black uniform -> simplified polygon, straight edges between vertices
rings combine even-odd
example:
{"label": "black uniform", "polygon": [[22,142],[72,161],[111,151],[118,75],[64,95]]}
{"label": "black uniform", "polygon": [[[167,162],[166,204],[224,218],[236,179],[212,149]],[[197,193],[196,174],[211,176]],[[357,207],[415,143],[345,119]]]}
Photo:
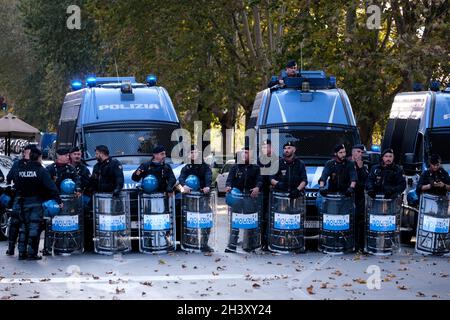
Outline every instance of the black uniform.
{"label": "black uniform", "polygon": [[59,191],[60,190],[61,182],[66,179],[70,179],[74,181],[76,186],[76,191],[79,192],[81,191],[80,184],[80,180],[78,175],[74,167],[68,164],[61,165],[56,163],[55,163],[48,165],[46,168],[48,171],[51,177],[55,182],[57,187]]}
{"label": "black uniform", "polygon": [[124,184],[124,180],[123,169],[121,163],[116,159],[108,158],[101,162],[97,162],[94,167],[92,176],[90,177],[89,188],[94,192],[102,193],[103,192],[109,193],[110,192],[117,196],[123,188]]}
{"label": "black uniform", "polygon": [[[13,210],[18,210],[20,213],[19,252],[19,259],[24,258],[28,254],[28,257],[32,259],[37,257],[39,243],[40,225],[43,215],[42,202],[49,199],[55,199],[60,205],[61,201],[59,196],[57,187],[50,177],[48,171],[42,167],[40,163],[36,161],[29,161],[24,165],[19,167],[15,184],[17,195]],[[27,251],[27,243],[28,245],[28,252]]]}
{"label": "black uniform", "polygon": [[227,179],[226,183],[226,187],[236,188],[245,193],[249,193],[252,188],[258,187],[261,192],[262,186],[262,179],[260,174],[260,170],[259,166],[251,164],[235,164],[230,170]]}
{"label": "black uniform", "polygon": [[320,181],[326,182],[328,178],[328,192],[337,192],[345,194],[348,190],[352,181],[357,181],[357,176],[354,163],[355,162],[345,159],[341,162],[338,162],[335,158],[328,161],[325,165],[324,169],[318,183],[322,182]]}
{"label": "black uniform", "polygon": [[[269,216],[270,210],[269,205],[271,180],[272,176],[270,175],[261,175],[262,185],[263,200],[261,228],[262,236],[262,243],[263,249],[267,249],[268,241],[268,232]],[[268,164],[263,164],[259,162],[260,169],[262,173],[262,168],[270,168],[272,164],[270,161]]]}
{"label": "black uniform", "polygon": [[[441,188],[435,187],[433,186],[433,182],[442,182],[447,185],[450,185],[450,178],[448,173],[444,168],[440,168],[435,172],[430,171],[432,170],[427,170],[423,172],[418,182],[416,189],[416,192],[419,196],[423,192],[429,193],[434,195],[443,196],[447,195],[447,191],[445,187]],[[431,184],[431,189],[424,191],[421,190],[423,185]]]}
{"label": "black uniform", "polygon": [[210,187],[212,183],[212,172],[210,166],[205,163],[201,163],[203,164],[188,164],[182,168],[178,181],[183,186],[185,186],[185,182],[186,178],[190,175],[194,175],[198,177],[200,182],[200,188],[202,189],[206,187]]}
{"label": "black uniform", "polygon": [[365,185],[369,174],[368,169],[364,164],[360,169],[357,165],[355,161],[355,168],[357,175],[357,180],[355,188],[355,195],[356,227],[356,243],[357,249],[363,250],[364,246],[364,241],[365,219]]}
{"label": "black uniform", "polygon": [[89,180],[91,175],[89,170],[85,164],[81,163],[77,164],[78,165],[73,166],[79,178],[80,183],[80,187],[83,192],[89,185]]}
{"label": "black uniform", "polygon": [[273,175],[270,179],[274,179],[279,182],[273,187],[277,191],[290,193],[290,196],[296,198],[300,195],[297,188],[303,182],[308,183],[306,169],[305,165],[302,160],[294,157],[293,161],[288,161],[285,159],[280,159],[279,164],[279,168],[277,174]]}
{"label": "black uniform", "polygon": [[[11,216],[9,221],[8,238],[8,246],[7,255],[14,255],[15,247],[19,233],[20,221],[20,210],[11,210]],[[7,184],[11,184],[13,180],[15,184],[17,180],[17,176],[20,167],[25,165],[28,160],[25,159],[15,160],[10,170],[7,175]],[[13,204],[15,201],[15,196],[11,200]],[[15,192],[12,192],[12,195],[16,195]],[[17,205],[15,208],[18,209]]]}
{"label": "black uniform", "polygon": [[[132,180],[138,182],[140,181],[149,175],[153,175],[157,178],[158,182],[158,188],[154,192],[166,192],[171,193],[176,183],[176,179],[173,172],[171,167],[165,163],[159,163],[150,161],[140,165],[136,171],[132,175]],[[141,170],[142,171],[138,176],[137,172]]]}
{"label": "black uniform", "polygon": [[406,181],[403,175],[404,174],[403,170],[400,166],[395,164],[387,166],[383,166],[379,164],[372,167],[367,180],[366,187],[369,196],[373,197],[377,194],[384,194],[385,198],[393,199],[400,195],[406,188]]}

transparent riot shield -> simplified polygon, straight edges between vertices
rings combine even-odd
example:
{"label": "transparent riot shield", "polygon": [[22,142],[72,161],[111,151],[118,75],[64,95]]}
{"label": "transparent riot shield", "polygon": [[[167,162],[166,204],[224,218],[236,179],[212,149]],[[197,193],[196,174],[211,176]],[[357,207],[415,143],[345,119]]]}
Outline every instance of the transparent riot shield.
{"label": "transparent riot shield", "polygon": [[182,195],[181,239],[181,246],[182,250],[192,252],[213,252],[216,245],[216,192],[210,192],[206,194],[198,192],[191,192]]}
{"label": "transparent riot shield", "polygon": [[272,191],[270,195],[269,235],[268,238],[268,249],[271,251],[281,253],[291,253],[289,252],[299,253],[305,251],[304,226],[305,215],[306,209],[305,198],[301,196],[297,198],[289,198],[289,193],[274,192]]}
{"label": "transparent riot shield", "polygon": [[448,255],[450,252],[450,231],[449,233],[450,217],[449,200],[448,196],[438,196],[424,193],[421,196],[420,202],[418,224],[416,238],[416,252],[423,254]]}
{"label": "transparent riot shield", "polygon": [[323,200],[320,215],[319,244],[319,250],[325,253],[338,254],[348,253],[355,250],[354,224],[355,214],[354,197],[346,197],[340,194],[330,194],[322,198]]}
{"label": "transparent riot shield", "polygon": [[164,193],[151,193],[153,194],[140,193],[138,197],[138,207],[139,213],[138,217],[139,233],[139,250],[143,253],[165,253],[176,250],[176,239],[175,208],[174,197],[165,196]]}
{"label": "transparent riot shield", "polygon": [[226,251],[237,252],[239,253],[252,252],[261,248],[261,229],[260,227],[262,211],[262,198],[261,194],[255,198],[251,197],[250,194],[244,194],[241,196],[235,196],[232,204],[228,206],[229,220],[229,236]]}
{"label": "transparent riot shield", "polygon": [[125,192],[121,192],[118,198],[113,197],[111,193],[98,193],[94,194],[93,208],[94,216],[94,249],[96,253],[105,254],[125,253],[131,250],[130,232],[131,228],[129,200],[129,194]]}
{"label": "transparent riot shield", "polygon": [[75,253],[82,253],[84,249],[84,228],[83,211],[81,198],[74,195],[60,195],[61,199],[63,203],[63,207],[60,213],[49,220],[46,225],[45,240],[44,242],[47,252],[55,254],[68,255]]}
{"label": "transparent riot shield", "polygon": [[383,195],[372,198],[366,195],[365,242],[365,252],[375,255],[388,255],[396,253],[400,251],[400,231],[402,198],[398,197],[394,199],[385,199]]}

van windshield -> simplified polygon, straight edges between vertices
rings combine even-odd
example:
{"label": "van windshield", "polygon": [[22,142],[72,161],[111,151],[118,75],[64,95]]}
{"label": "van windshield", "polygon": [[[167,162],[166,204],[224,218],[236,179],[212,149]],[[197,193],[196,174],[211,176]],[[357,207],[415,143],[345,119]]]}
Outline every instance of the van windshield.
{"label": "van windshield", "polygon": [[450,127],[450,94],[442,94],[440,95],[436,95],[436,100],[434,116],[433,127]]}
{"label": "van windshield", "polygon": [[442,163],[445,163],[450,164],[450,150],[449,146],[450,130],[445,132],[438,131],[440,132],[431,132],[429,136],[430,146],[430,154],[436,153],[440,155],[442,159]]}
{"label": "van windshield", "polygon": [[171,149],[179,142],[175,141],[171,141],[171,135],[175,127],[160,127],[158,128],[140,129],[132,130],[134,129],[115,131],[106,130],[86,131],[84,136],[85,138],[85,159],[91,159],[95,157],[95,147],[99,145],[107,145],[110,151],[110,156],[117,157],[117,156],[142,155],[150,155],[155,145],[163,145],[166,149],[167,156],[170,157]]}
{"label": "van windshield", "polygon": [[354,141],[356,136],[355,131],[349,130],[313,130],[291,129],[285,132],[280,130],[279,156],[283,156],[283,145],[288,141],[294,141],[296,148],[296,155],[300,157],[306,164],[318,164],[323,163],[332,157],[335,145],[340,144],[344,144],[349,155],[350,155],[351,147],[358,142]]}

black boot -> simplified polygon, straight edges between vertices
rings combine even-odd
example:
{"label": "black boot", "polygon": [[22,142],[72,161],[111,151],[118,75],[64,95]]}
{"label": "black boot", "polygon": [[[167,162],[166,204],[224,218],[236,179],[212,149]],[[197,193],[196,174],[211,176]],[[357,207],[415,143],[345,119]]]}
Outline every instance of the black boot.
{"label": "black boot", "polygon": [[25,252],[19,252],[19,256],[18,260],[26,260],[27,258],[27,253]]}
{"label": "black boot", "polygon": [[29,260],[41,260],[42,258],[42,256],[34,255],[32,256],[30,256],[26,259]]}
{"label": "black boot", "polygon": [[9,244],[9,246],[6,252],[6,255],[10,256],[14,256],[15,246],[16,245],[13,245]]}

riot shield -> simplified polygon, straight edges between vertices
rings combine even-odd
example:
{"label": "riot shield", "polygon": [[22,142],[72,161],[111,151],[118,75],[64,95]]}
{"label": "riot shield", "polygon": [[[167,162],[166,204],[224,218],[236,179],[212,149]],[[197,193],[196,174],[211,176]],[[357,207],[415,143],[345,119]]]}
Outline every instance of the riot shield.
{"label": "riot shield", "polygon": [[355,211],[354,201],[353,197],[346,197],[340,194],[329,194],[323,198],[320,214],[319,245],[319,250],[325,253],[334,254],[341,254],[355,251],[354,225]]}
{"label": "riot shield", "polygon": [[423,254],[446,255],[450,254],[450,235],[449,228],[450,220],[449,197],[448,196],[438,196],[425,193],[421,195],[419,210],[418,226],[416,236],[416,252]]}
{"label": "riot shield", "polygon": [[269,230],[268,243],[268,250],[279,253],[291,253],[289,252],[299,253],[305,251],[304,226],[306,207],[304,195],[297,198],[290,198],[288,193],[275,192],[271,191],[270,196]]}
{"label": "riot shield", "polygon": [[138,223],[139,227],[139,250],[143,253],[165,253],[176,250],[176,242],[175,237],[176,233],[175,216],[175,208],[174,197],[169,197],[161,193],[153,193],[149,194],[145,193],[140,193],[138,197],[138,205],[139,219]]}
{"label": "riot shield", "polygon": [[111,255],[117,253],[124,253],[131,250],[131,246],[130,233],[131,227],[129,203],[129,194],[125,192],[121,192],[119,197],[113,197],[111,193],[98,193],[94,194],[93,204],[94,220],[94,249],[96,253]]}
{"label": "riot shield", "polygon": [[400,251],[400,236],[401,210],[402,198],[398,197],[394,199],[385,199],[383,195],[372,198],[366,195],[365,243],[365,252],[375,255],[388,255],[396,253]]}
{"label": "riot shield", "polygon": [[227,251],[242,253],[252,252],[261,248],[261,229],[260,227],[262,210],[262,199],[261,194],[255,198],[251,197],[250,194],[243,194],[240,196],[235,196],[233,203],[228,205],[229,223],[229,231],[228,244],[226,250]]}
{"label": "riot shield", "polygon": [[63,207],[60,213],[49,220],[46,225],[45,240],[44,242],[47,252],[55,254],[68,255],[75,253],[82,253],[84,249],[84,225],[81,198],[74,195],[60,195],[61,199],[63,203]]}
{"label": "riot shield", "polygon": [[213,252],[216,244],[216,192],[211,192],[206,194],[198,192],[191,192],[186,194],[182,194],[181,241],[181,246],[182,250],[192,252]]}

